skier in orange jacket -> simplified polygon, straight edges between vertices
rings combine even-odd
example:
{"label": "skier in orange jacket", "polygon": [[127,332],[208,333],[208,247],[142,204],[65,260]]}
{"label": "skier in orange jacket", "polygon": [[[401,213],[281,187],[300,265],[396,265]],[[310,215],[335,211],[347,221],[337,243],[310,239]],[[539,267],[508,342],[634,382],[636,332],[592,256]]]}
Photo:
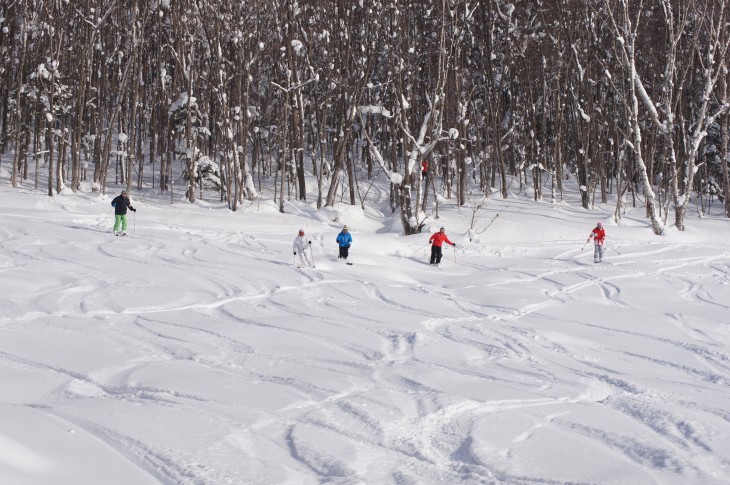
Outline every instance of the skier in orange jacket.
{"label": "skier in orange jacket", "polygon": [[445,233],[445,228],[441,227],[438,233],[434,233],[430,238],[428,242],[432,244],[431,249],[430,265],[437,265],[440,263],[442,256],[442,244],[445,242],[455,247],[457,245],[450,241]]}

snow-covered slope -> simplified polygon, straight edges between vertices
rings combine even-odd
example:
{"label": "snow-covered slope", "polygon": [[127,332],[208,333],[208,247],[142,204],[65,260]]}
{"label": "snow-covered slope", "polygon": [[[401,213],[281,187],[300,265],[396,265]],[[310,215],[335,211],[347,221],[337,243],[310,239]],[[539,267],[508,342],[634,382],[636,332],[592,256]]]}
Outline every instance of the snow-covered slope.
{"label": "snow-covered slope", "polygon": [[[689,220],[687,232],[653,236],[638,207],[617,225],[608,206],[589,212],[569,203],[559,208],[515,195],[505,200],[492,199],[481,213],[475,237],[466,237],[471,212],[444,202],[431,230],[443,225],[458,248],[447,247],[440,269],[426,265],[429,233],[401,238],[388,214],[344,206],[315,212],[308,204],[291,202],[282,216],[270,202],[249,203],[235,214],[215,203],[175,204],[150,192],[131,194],[138,212],[130,215],[129,237],[114,238],[108,196],[63,193],[52,197],[1,185],[0,198],[0,484],[48,484],[491,484],[580,483],[603,484],[720,484],[730,482],[730,221],[717,217]],[[290,246],[300,226],[313,241],[316,269],[295,269]],[[595,265],[586,237],[598,219],[608,228],[606,262]],[[337,261],[335,236],[344,223],[354,236],[350,267]]]}

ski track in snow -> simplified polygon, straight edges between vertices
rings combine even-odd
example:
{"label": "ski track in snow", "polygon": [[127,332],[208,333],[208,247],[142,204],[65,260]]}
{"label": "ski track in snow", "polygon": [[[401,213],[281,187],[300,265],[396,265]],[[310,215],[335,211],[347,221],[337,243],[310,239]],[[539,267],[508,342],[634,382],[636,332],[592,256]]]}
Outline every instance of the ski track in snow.
{"label": "ski track in snow", "polygon": [[[0,346],[0,365],[57,382],[51,391],[24,406],[80,429],[162,484],[258,483],[257,475],[273,483],[412,483],[521,484],[603,483],[600,475],[575,476],[559,468],[560,447],[591,450],[609,470],[618,468],[635,483],[721,483],[730,477],[730,454],[726,447],[730,417],[726,407],[730,382],[727,330],[713,330],[712,324],[726,323],[729,253],[707,247],[701,255],[687,254],[686,244],[658,243],[631,250],[628,240],[602,265],[592,265],[592,252],[578,251],[559,241],[489,250],[470,257],[468,248],[459,254],[460,262],[433,275],[430,267],[384,286],[366,263],[344,270],[320,254],[317,270],[292,268],[288,243],[227,230],[179,230],[179,226],[142,227],[123,241],[95,231],[96,219],[76,218],[72,226],[62,219],[42,220],[60,234],[88,228],[84,237],[42,241],[32,230],[2,230],[0,275],[28,273],[37,277],[19,278],[0,328],[17,346]],[[31,337],[70,342],[83,335],[99,347],[85,362],[53,352],[51,342],[37,350],[24,350],[22,328],[34,330]],[[677,305],[657,313],[635,293],[643,285],[677,294]],[[532,449],[552,442],[557,465],[547,472],[530,466]],[[611,327],[590,317],[597,306],[610,308],[627,319]],[[189,427],[192,438],[165,437],[158,432],[165,427]],[[709,307],[719,320],[698,322],[690,311],[694,307]],[[231,258],[245,259],[249,272],[232,272]],[[687,400],[686,389],[716,398]],[[655,327],[668,325],[674,332],[656,334]],[[177,245],[170,244],[168,233],[178,233]]]}

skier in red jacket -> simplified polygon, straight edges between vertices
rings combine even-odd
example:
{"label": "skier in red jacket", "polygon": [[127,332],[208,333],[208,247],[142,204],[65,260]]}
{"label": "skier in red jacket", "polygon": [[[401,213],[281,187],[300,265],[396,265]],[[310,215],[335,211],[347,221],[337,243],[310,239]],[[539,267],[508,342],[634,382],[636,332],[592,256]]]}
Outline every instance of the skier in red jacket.
{"label": "skier in red jacket", "polygon": [[598,222],[596,226],[591,233],[586,241],[589,242],[592,238],[594,241],[594,263],[602,262],[603,255],[604,249],[604,245],[606,234],[601,222]]}
{"label": "skier in red jacket", "polygon": [[445,242],[455,247],[455,243],[450,241],[445,233],[445,228],[441,226],[439,232],[433,234],[429,239],[429,243],[432,243],[431,250],[430,265],[439,265],[442,257],[442,244]]}

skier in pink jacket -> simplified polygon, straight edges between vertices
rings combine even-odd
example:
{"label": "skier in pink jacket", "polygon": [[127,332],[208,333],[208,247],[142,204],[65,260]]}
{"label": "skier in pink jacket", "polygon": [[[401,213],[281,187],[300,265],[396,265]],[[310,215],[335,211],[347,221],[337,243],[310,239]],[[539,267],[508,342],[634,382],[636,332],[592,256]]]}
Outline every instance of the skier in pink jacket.
{"label": "skier in pink jacket", "polygon": [[606,233],[601,222],[598,222],[595,228],[593,229],[586,242],[588,243],[592,238],[594,241],[594,263],[602,262],[604,250],[604,245]]}

